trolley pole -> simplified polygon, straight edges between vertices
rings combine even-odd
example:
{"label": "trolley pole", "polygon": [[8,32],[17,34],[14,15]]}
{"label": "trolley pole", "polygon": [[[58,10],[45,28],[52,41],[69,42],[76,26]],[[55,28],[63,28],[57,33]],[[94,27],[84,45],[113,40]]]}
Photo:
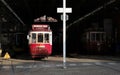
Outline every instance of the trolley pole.
{"label": "trolley pole", "polygon": [[66,0],[63,0],[63,68],[66,68]]}

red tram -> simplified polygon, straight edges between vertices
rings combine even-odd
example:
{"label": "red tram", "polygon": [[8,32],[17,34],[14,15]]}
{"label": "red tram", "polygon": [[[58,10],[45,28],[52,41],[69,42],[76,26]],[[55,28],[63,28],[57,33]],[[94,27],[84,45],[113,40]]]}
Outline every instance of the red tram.
{"label": "red tram", "polygon": [[103,51],[107,49],[104,48],[108,47],[105,45],[107,45],[106,32],[102,31],[97,31],[91,30],[93,31],[88,31],[84,33],[82,39],[84,47],[85,50],[95,52],[102,52],[100,51],[105,52]]}
{"label": "red tram", "polygon": [[29,41],[29,45],[30,51],[32,58],[39,58],[37,57],[41,58],[48,57],[50,54],[51,56],[52,50],[52,32],[49,25],[41,24],[33,24],[32,26],[32,30],[30,31],[28,36],[27,37]]}

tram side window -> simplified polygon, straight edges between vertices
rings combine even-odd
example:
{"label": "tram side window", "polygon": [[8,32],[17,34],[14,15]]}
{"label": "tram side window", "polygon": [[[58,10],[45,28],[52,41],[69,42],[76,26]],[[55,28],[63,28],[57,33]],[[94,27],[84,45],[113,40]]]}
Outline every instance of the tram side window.
{"label": "tram side window", "polygon": [[101,33],[96,33],[96,41],[101,41],[101,35],[100,37]]}
{"label": "tram side window", "polygon": [[43,42],[43,33],[38,33],[38,42]]}
{"label": "tram side window", "polygon": [[45,34],[45,38],[44,41],[45,43],[49,43],[49,34]]}
{"label": "tram side window", "polygon": [[32,43],[36,43],[36,33],[32,33]]}

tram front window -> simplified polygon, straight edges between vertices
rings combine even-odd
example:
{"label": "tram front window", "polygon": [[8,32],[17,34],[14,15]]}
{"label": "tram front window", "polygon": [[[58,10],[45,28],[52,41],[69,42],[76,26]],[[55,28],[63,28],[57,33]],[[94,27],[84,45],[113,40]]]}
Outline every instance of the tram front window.
{"label": "tram front window", "polygon": [[49,34],[45,34],[45,38],[44,41],[45,43],[49,43]]}
{"label": "tram front window", "polygon": [[43,33],[38,33],[38,42],[43,42]]}
{"label": "tram front window", "polygon": [[32,43],[36,43],[36,33],[32,33]]}
{"label": "tram front window", "polygon": [[105,33],[100,33],[102,32],[98,33],[98,32],[95,33],[96,32],[90,34],[90,41],[101,41],[101,42],[105,40]]}
{"label": "tram front window", "polygon": [[96,41],[101,41],[101,35],[100,37],[101,33],[96,33]]}

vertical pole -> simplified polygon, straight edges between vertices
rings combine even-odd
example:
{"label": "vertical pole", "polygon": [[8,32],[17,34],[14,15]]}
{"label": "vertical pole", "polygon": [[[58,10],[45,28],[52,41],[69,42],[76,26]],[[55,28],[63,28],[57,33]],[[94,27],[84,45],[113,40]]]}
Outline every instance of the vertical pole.
{"label": "vertical pole", "polygon": [[65,19],[66,13],[66,0],[63,0],[63,68],[66,68],[66,17]]}
{"label": "vertical pole", "polygon": [[[0,18],[0,49],[1,47],[1,37],[2,27],[1,29],[2,25],[2,20]],[[1,17],[1,16],[0,15],[0,17]]]}

